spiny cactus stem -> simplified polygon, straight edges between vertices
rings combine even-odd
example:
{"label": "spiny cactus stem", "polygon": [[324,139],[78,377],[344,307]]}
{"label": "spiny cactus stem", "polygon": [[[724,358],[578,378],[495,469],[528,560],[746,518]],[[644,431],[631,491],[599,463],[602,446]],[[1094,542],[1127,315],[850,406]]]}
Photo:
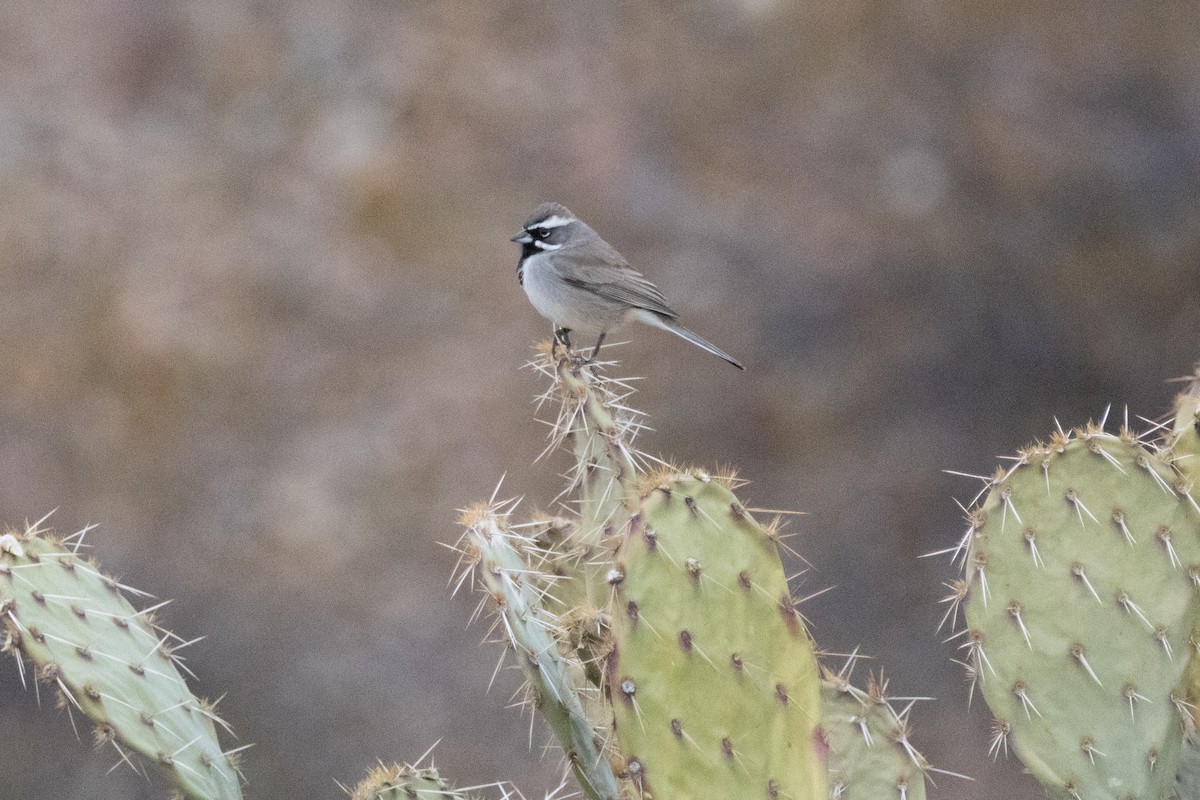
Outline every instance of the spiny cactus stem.
{"label": "spiny cactus stem", "polygon": [[56,688],[60,707],[66,708],[74,725],[74,711],[80,711],[94,722],[97,743],[114,746],[122,762],[134,766],[134,752],[161,769],[182,796],[203,800],[241,800],[237,767],[220,748],[214,724],[225,725],[188,690],[175,650],[189,643],[153,624],[153,608],[136,611],[122,595],[123,586],[77,555],[81,533],[60,541],[33,526],[21,534],[0,534],[0,614],[4,615],[7,634],[4,649],[15,657],[24,682],[24,660],[31,661],[35,693],[42,684]]}
{"label": "spiny cactus stem", "polygon": [[[970,780],[968,776],[934,768],[909,740],[909,714],[915,702],[926,698],[889,698],[882,672],[878,678],[869,675],[866,690],[853,686],[850,679],[859,657],[857,651],[849,656],[837,672],[826,666],[822,667],[821,690],[822,697],[821,736],[828,749],[827,763],[833,797],[868,797],[878,800],[916,800],[924,797],[924,782],[930,773],[939,773]],[[892,704],[892,700],[906,700],[907,704],[898,711]]]}
{"label": "spiny cactus stem", "polygon": [[572,663],[571,657],[560,654],[556,634],[562,627],[562,621],[544,607],[547,589],[537,584],[538,572],[517,548],[524,539],[509,532],[499,514],[482,514],[468,530],[467,535],[479,554],[479,577],[497,600],[498,611],[506,636],[519,655],[518,661],[535,696],[537,708],[543,712],[567,753],[572,768],[589,800],[619,800],[619,789],[595,731],[585,713],[580,698],[581,688],[572,677],[572,665],[581,676],[585,666]]}
{"label": "spiny cactus stem", "polygon": [[[586,471],[607,470],[611,477],[602,491],[606,495],[615,488],[618,492],[618,499],[625,503],[633,493],[632,488],[637,472],[628,436],[631,426],[637,429],[632,417],[618,422],[610,411],[621,400],[603,378],[595,373],[592,367],[578,367],[565,360],[560,360],[555,371],[556,381],[562,386],[565,402],[577,403],[577,412],[568,416],[572,426],[561,433],[571,437],[577,465],[573,483],[581,482],[585,490],[585,505],[589,499],[606,506],[605,498],[587,497],[590,481]],[[585,531],[583,536],[598,539],[597,531]]]}

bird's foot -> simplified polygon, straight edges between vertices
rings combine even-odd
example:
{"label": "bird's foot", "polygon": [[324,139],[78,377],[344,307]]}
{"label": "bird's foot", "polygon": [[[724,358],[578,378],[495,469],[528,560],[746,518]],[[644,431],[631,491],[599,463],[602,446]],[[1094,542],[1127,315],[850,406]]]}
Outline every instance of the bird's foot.
{"label": "bird's foot", "polygon": [[574,351],[571,346],[570,337],[571,329],[557,328],[554,333],[554,337],[551,346],[551,357],[560,363],[567,362],[573,369],[594,364],[595,351],[590,358]]}
{"label": "bird's foot", "polygon": [[551,352],[552,356],[558,358],[560,349],[563,355],[561,357],[568,357],[572,354],[570,338],[570,330],[565,328],[556,328],[554,331],[553,342]]}

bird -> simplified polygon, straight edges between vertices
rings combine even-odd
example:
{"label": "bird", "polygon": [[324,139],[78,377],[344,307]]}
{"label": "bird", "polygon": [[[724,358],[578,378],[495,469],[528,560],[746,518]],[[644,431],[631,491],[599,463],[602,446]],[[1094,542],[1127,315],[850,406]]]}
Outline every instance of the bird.
{"label": "bird", "polygon": [[678,323],[678,316],[659,289],[629,264],[618,251],[562,204],[547,202],[539,206],[511,240],[522,245],[517,270],[518,281],[535,309],[555,325],[555,340],[570,350],[570,332],[599,336],[590,358],[594,361],[608,332],[632,321],[637,321],[672,333],[742,370],[744,366],[731,356]]}

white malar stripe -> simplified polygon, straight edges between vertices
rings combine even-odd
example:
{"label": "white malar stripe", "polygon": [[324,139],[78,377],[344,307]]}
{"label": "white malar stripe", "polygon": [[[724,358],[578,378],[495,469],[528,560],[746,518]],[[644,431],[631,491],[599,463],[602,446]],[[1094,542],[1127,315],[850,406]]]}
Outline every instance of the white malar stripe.
{"label": "white malar stripe", "polygon": [[540,240],[535,239],[532,243],[536,247],[544,251],[551,251],[556,250],[562,247],[562,244],[555,244]]}
{"label": "white malar stripe", "polygon": [[558,215],[552,215],[545,220],[537,223],[530,227],[535,228],[554,228],[564,226],[574,221],[572,217],[565,217]]}

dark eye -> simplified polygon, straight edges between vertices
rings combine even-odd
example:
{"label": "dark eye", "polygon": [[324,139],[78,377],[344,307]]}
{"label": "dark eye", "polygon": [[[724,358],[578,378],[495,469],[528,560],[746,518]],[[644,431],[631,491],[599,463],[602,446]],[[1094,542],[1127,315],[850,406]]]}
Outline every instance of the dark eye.
{"label": "dark eye", "polygon": [[550,234],[550,228],[538,228],[532,231],[532,232],[535,237],[539,239],[546,239]]}

